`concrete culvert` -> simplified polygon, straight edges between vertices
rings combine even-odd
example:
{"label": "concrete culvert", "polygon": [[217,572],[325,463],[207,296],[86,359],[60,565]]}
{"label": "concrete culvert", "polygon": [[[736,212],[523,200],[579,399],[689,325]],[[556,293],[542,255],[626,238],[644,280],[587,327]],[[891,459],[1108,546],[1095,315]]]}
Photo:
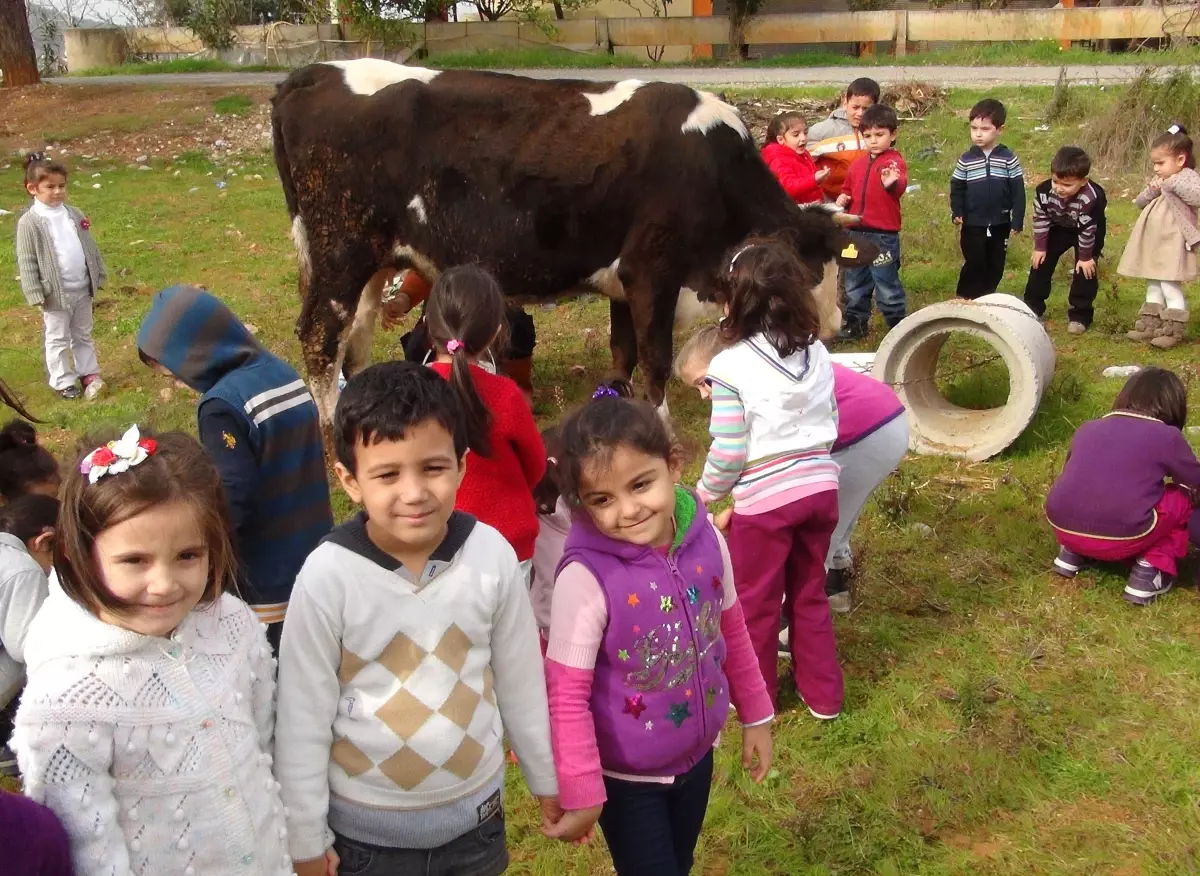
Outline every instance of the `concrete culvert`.
{"label": "concrete culvert", "polygon": [[[998,292],[972,301],[958,299],[931,305],[907,317],[886,336],[876,354],[872,376],[894,387],[906,407],[911,429],[910,448],[918,453],[959,457],[975,461],[987,459],[1006,449],[1027,427],[1037,411],[1043,393],[1054,373],[1055,354],[1052,342],[1032,311],[1018,298]],[[939,355],[948,338],[959,333],[981,339],[994,349],[1009,372],[1009,397],[1002,406],[980,410],[961,407],[945,399],[937,383]]]}

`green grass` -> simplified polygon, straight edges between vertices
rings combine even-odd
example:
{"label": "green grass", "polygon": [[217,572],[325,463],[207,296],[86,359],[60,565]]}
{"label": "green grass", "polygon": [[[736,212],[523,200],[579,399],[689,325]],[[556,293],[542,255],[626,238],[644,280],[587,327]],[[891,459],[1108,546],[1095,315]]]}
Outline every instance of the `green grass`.
{"label": "green grass", "polygon": [[213,109],[217,114],[226,115],[246,116],[254,104],[253,99],[243,94],[233,94],[219,98],[213,102]]}
{"label": "green grass", "polygon": [[238,65],[216,59],[187,58],[182,59],[159,61],[131,61],[121,65],[95,68],[67,74],[73,76],[94,77],[186,73],[239,72],[268,72],[288,69],[277,65]]}
{"label": "green grass", "polygon": [[[1051,300],[1049,329],[1058,353],[1056,372],[1033,423],[1009,450],[984,464],[914,456],[874,494],[856,530],[856,610],[835,620],[847,685],[846,712],[832,724],[818,724],[787,694],[775,730],[776,776],[760,788],[749,782],[739,764],[739,732],[731,725],[722,740],[709,814],[694,873],[748,876],[969,876],[1175,876],[1200,872],[1200,601],[1190,585],[1142,611],[1122,602],[1120,571],[1089,572],[1070,584],[1046,574],[1056,548],[1040,507],[1078,424],[1109,409],[1121,382],[1099,376],[1107,365],[1150,362],[1175,369],[1187,380],[1193,409],[1200,403],[1195,339],[1167,353],[1129,344],[1120,335],[1131,323],[1144,293],[1139,283],[1116,276],[1115,264],[1136,212],[1130,201],[1147,171],[1120,173],[1099,165],[1093,174],[1110,192],[1109,232],[1095,327],[1081,338],[1065,334],[1065,259]],[[113,278],[96,303],[96,333],[109,393],[101,403],[63,402],[44,385],[40,320],[10,279],[0,286],[0,372],[40,417],[48,444],[62,453],[86,432],[139,422],[161,428],[193,429],[195,397],[139,364],[132,337],[155,289],[177,282],[202,283],[231,304],[270,349],[297,363],[295,273],[282,195],[265,152],[228,177],[196,155],[142,174],[103,158],[89,163],[72,155],[72,201],[88,214]],[[965,112],[984,92],[953,90],[948,107],[901,127],[899,143],[920,190],[904,198],[903,277],[914,309],[952,296],[961,259],[946,197],[951,167],[967,142]],[[551,310],[531,309],[538,326],[536,414],[544,426],[587,397],[608,366],[606,305],[573,300]],[[1053,93],[1049,87],[994,90],[1010,109],[1007,136],[1034,182],[1044,177],[1056,146],[1091,133],[1085,126],[1114,97],[1089,89],[1086,111],[1066,109],[1049,131],[1038,131]],[[507,810],[513,874],[608,876],[611,870],[602,845],[582,849],[551,844],[538,836],[533,806],[513,769]],[[694,480],[706,443],[707,407],[677,382],[669,389],[671,410],[689,457],[684,482]],[[993,404],[1001,376],[990,363],[942,380],[942,390],[963,405]],[[1002,290],[1020,294],[1031,248],[1028,233],[1013,240]],[[990,355],[976,344],[955,340],[942,353],[947,366],[962,368]],[[21,209],[19,168],[0,171],[0,208]],[[398,333],[378,335],[375,358],[399,355]],[[0,278],[16,274],[11,247],[0,247]],[[11,238],[16,215],[0,217],[0,236]],[[861,349],[877,347],[883,329],[877,324]],[[104,186],[92,190],[90,174],[101,170]],[[338,513],[350,510],[339,492]]]}

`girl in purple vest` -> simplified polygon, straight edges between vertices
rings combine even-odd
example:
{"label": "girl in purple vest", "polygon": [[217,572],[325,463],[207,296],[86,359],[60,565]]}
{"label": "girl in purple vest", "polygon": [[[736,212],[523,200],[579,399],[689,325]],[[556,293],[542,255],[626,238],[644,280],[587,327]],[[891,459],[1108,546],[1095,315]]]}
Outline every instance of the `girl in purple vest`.
{"label": "girl in purple vest", "polygon": [[825,592],[825,562],[839,517],[839,467],[831,455],[838,434],[832,361],[818,337],[820,322],[812,292],[818,280],[781,242],[752,242],[732,255],[723,273],[717,300],[725,307],[719,330],[728,347],[712,358],[707,371],[712,403],[710,431],[713,439],[697,490],[702,501],[714,502],[732,493],[734,506],[728,532],[739,597],[745,606],[747,626],[769,693],[776,695],[779,606],[782,601],[789,624],[795,683],[812,716],[825,720],[837,718],[843,704],[844,682],[837,655],[829,602]]}
{"label": "girl in purple vest", "polygon": [[546,664],[552,737],[564,816],[546,831],[549,836],[575,841],[588,836],[598,818],[619,876],[683,876],[689,872],[707,806],[713,770],[713,749],[733,703],[742,724],[743,763],[759,783],[770,769],[773,710],[749,640],[726,545],[695,495],[676,485],[682,458],[663,421],[648,403],[622,398],[607,386],[561,425],[558,473],[574,519],[555,578]]}

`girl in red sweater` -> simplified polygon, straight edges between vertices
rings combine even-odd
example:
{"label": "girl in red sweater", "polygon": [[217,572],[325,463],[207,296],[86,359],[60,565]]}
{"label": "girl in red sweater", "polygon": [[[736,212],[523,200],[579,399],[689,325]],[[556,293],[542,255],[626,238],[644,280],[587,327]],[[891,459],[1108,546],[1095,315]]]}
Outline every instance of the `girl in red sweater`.
{"label": "girl in red sweater", "polygon": [[785,112],[776,116],[768,126],[762,156],[768,167],[794,201],[800,204],[823,202],[823,194],[819,184],[830,172],[828,168],[817,171],[813,159],[807,150],[807,127],[805,119],[797,112]]}
{"label": "girl in red sweater", "polygon": [[426,304],[426,319],[436,358],[430,367],[449,381],[462,406],[466,419],[469,451],[464,479],[457,493],[456,507],[498,530],[514,548],[528,581],[539,525],[532,491],[546,472],[546,453],[528,403],[516,383],[506,377],[490,373],[477,363],[492,348],[503,349],[506,314],[501,290],[494,277],[476,265],[464,265],[445,271],[435,283]]}

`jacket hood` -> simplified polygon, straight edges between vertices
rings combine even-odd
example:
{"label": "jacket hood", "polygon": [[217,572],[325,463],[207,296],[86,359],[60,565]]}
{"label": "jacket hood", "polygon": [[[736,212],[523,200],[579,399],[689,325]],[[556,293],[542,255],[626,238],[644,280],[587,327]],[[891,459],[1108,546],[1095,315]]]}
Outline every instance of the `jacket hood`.
{"label": "jacket hood", "polygon": [[195,287],[178,284],[158,292],[155,296],[150,310],[143,320],[137,336],[137,349],[163,366],[192,389],[202,393],[211,390],[222,377],[260,355],[264,350],[230,309],[216,297]]}

